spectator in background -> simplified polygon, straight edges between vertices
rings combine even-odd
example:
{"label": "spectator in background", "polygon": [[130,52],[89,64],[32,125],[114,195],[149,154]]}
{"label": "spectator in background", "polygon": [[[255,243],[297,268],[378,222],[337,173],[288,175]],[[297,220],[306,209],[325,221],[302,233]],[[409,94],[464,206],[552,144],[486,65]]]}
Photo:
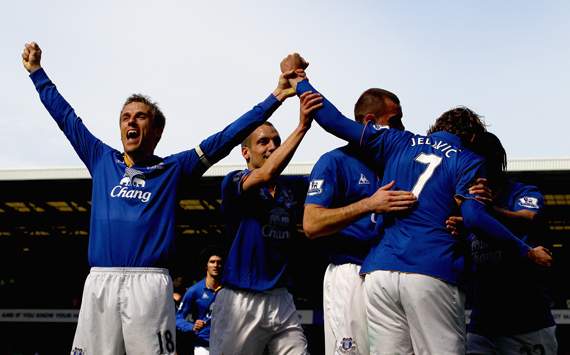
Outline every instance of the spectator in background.
{"label": "spectator in background", "polygon": [[205,266],[206,274],[205,278],[195,284],[186,291],[178,308],[176,316],[176,327],[180,334],[178,354],[182,355],[186,352],[185,347],[194,348],[194,355],[205,355],[209,354],[210,329],[212,307],[217,293],[222,287],[221,282],[223,258],[221,249],[214,247],[208,247],[201,252],[200,262]]}

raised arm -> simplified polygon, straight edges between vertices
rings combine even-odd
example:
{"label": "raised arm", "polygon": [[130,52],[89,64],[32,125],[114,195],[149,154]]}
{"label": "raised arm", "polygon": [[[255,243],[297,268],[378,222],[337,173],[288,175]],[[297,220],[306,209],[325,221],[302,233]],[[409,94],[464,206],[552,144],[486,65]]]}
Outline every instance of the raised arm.
{"label": "raised arm", "polygon": [[299,118],[299,123],[297,127],[289,136],[269,157],[262,166],[252,171],[242,183],[243,192],[268,182],[279,175],[287,165],[310,127],[312,120],[311,116],[313,112],[322,106],[320,95],[312,93],[306,93],[301,96],[301,102],[305,103],[301,106]]}
{"label": "raised arm", "polygon": [[[315,120],[320,125],[328,132],[357,146],[360,146],[364,126],[346,117],[329,101],[323,95],[323,107],[316,111],[314,116]],[[293,53],[284,58],[281,63],[281,68],[290,70],[295,69],[297,73],[304,73],[304,64],[308,64],[298,53]],[[297,94],[301,95],[306,92],[317,92],[317,90],[310,84],[308,80],[301,75],[291,77],[289,81],[292,87],[296,89]]]}
{"label": "raised arm", "polygon": [[390,190],[395,184],[394,180],[378,189],[372,196],[365,198],[343,207],[333,208],[327,208],[323,206],[315,204],[306,204],[304,209],[303,228],[308,238],[312,239],[337,233],[349,225],[356,220],[369,213],[379,213],[398,212],[408,210],[414,205],[417,200],[415,196],[410,192],[404,191],[392,191]]}
{"label": "raised arm", "polygon": [[42,51],[36,42],[26,43],[22,55],[22,61],[25,68],[30,74],[30,77],[34,84],[42,102],[47,110],[71,143],[77,153],[88,169],[91,169],[96,158],[101,155],[104,149],[110,149],[90,133],[73,109],[58,91],[56,87],[41,67],[41,59]]}
{"label": "raised arm", "polygon": [[296,75],[294,71],[289,71],[280,75],[277,87],[272,94],[263,101],[255,106],[221,131],[212,135],[200,143],[196,150],[206,169],[229,154],[234,147],[240,143],[257,127],[267,120],[286,98],[295,95],[295,91],[290,85],[288,80]]}

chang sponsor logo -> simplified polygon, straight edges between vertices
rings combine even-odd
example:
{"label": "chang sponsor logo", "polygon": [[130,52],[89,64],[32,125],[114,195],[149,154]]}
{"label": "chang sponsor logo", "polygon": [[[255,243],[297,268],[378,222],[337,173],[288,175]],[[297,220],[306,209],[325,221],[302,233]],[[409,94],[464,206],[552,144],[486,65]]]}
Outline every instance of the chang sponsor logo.
{"label": "chang sponsor logo", "polygon": [[133,175],[131,171],[126,171],[124,176],[121,179],[118,185],[114,186],[111,190],[110,195],[113,199],[114,198],[137,199],[144,203],[146,203],[150,200],[152,193],[148,191],[143,191],[147,181],[144,180],[144,175],[140,174]]}
{"label": "chang sponsor logo", "polygon": [[290,217],[288,213],[285,209],[277,207],[272,210],[269,215],[269,220],[267,224],[263,225],[262,229],[262,233],[264,237],[268,238],[277,239],[289,239],[290,235],[289,229],[290,221]]}

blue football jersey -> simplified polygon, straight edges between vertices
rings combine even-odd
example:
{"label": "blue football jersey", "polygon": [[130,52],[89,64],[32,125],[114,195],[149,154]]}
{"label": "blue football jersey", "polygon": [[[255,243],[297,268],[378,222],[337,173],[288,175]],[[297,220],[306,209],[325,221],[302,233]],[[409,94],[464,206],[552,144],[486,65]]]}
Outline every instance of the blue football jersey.
{"label": "blue football jersey", "polygon": [[363,264],[361,272],[370,272],[376,270],[392,270],[430,275],[455,284],[461,281],[463,275],[465,248],[463,243],[449,233],[445,227],[445,222],[452,212],[457,210],[456,196],[472,197],[468,191],[470,185],[477,177],[482,176],[483,159],[462,146],[459,137],[446,132],[437,132],[428,136],[416,135],[407,131],[385,130],[377,131],[372,125],[368,125],[363,135],[362,144],[363,151],[372,152],[374,160],[384,167],[383,184],[396,180],[395,189],[411,191],[419,198],[414,210],[401,214],[384,214],[382,241],[373,248]]}
{"label": "blue football jersey", "polygon": [[197,149],[188,150],[165,158],[154,157],[154,163],[150,166],[136,166],[129,167],[125,164],[122,153],[110,147],[92,135],[72,108],[60,94],[42,68],[29,75],[33,82],[45,107],[64,133],[89,171],[93,179],[89,248],[89,262],[91,266],[108,267],[166,267],[172,251],[174,237],[176,194],[181,179],[198,179],[209,166],[224,157],[256,127],[266,120],[281,103],[272,95],[220,132],[213,135],[201,142]]}
{"label": "blue football jersey", "polygon": [[222,181],[222,212],[227,223],[226,227],[228,235],[234,239],[224,267],[223,283],[225,287],[260,292],[280,287],[286,287],[289,283],[287,268],[291,251],[291,239],[295,235],[301,206],[298,189],[306,187],[306,179],[292,176],[280,176],[275,179],[276,186],[274,197],[266,186],[251,189],[244,192],[241,184],[251,171],[247,170],[230,172]]}
{"label": "blue football jersey", "polygon": [[[379,180],[375,172],[358,158],[358,148],[349,145],[333,150],[322,155],[312,169],[305,204],[313,204],[329,208],[336,208],[345,206],[370,196],[378,189]],[[338,233],[326,237],[325,246],[330,262],[336,265],[351,263],[361,265],[371,246],[376,241],[377,233],[375,227],[376,215],[368,214],[355,221]]]}
{"label": "blue football jersey", "polygon": [[[209,347],[209,342],[211,322],[211,314],[217,291],[206,287],[205,279],[202,279],[187,290],[184,295],[176,314],[176,328],[183,333],[188,333],[192,332],[193,336],[193,346]],[[196,333],[193,333],[193,328],[196,320],[201,320],[207,324]]]}
{"label": "blue football jersey", "polygon": [[[549,301],[545,292],[543,282],[544,277],[540,268],[534,265],[528,260],[520,258],[511,248],[480,233],[470,235],[473,274],[471,276],[472,285],[471,300],[472,307],[471,320],[468,328],[470,332],[486,335],[509,335],[529,332],[555,325],[549,307]],[[500,194],[495,202],[497,206],[512,211],[528,210],[540,214],[544,206],[544,199],[537,187],[516,182],[510,182]],[[538,245],[540,241],[535,239],[538,235],[531,235],[528,225],[523,223],[511,224],[511,229],[517,236],[533,246]]]}

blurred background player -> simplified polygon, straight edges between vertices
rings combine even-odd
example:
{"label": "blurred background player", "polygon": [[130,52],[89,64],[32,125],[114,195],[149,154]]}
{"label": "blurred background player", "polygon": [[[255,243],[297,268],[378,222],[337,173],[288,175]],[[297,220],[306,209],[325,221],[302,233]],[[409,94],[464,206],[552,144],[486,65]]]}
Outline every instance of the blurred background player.
{"label": "blurred background player", "polygon": [[[470,239],[473,266],[472,285],[472,310],[467,337],[467,354],[535,354],[552,355],[557,354],[557,342],[555,334],[555,325],[545,291],[545,270],[525,259],[521,259],[513,250],[479,232],[475,232]],[[492,209],[496,217],[518,237],[530,245],[542,244],[542,234],[541,212],[544,206],[544,199],[537,187],[509,180],[506,174],[507,154],[500,141],[493,133],[485,132],[477,142],[476,151],[486,159],[488,171],[488,183],[493,195]]]}
{"label": "blurred background player", "polygon": [[[221,282],[223,261],[223,254],[220,248],[210,247],[203,250],[200,257],[201,262],[205,265],[206,273],[206,277],[189,288],[184,295],[180,305],[176,314],[176,326],[179,333],[183,339],[179,339],[177,349],[177,355],[185,355],[188,354],[180,349],[193,347],[193,355],[209,355],[209,344],[211,320],[211,314],[217,292],[222,288]],[[192,354],[190,350],[188,353]]]}
{"label": "blurred background player", "polygon": [[[491,236],[510,244],[522,256],[531,258],[534,262],[545,265],[550,264],[551,256],[540,248],[531,248],[488,214],[485,209],[468,190],[471,183],[482,174],[483,159],[466,148],[467,144],[486,130],[479,116],[469,109],[460,107],[444,113],[429,130],[427,137],[409,132],[382,128],[369,124],[364,126],[347,119],[323,96],[323,106],[314,113],[315,120],[327,131],[361,148],[359,153],[372,161],[376,169],[383,168],[383,185],[394,180],[396,190],[411,190],[418,199],[416,207],[408,213],[384,215],[382,220],[381,241],[373,247],[363,263],[360,273],[365,273],[366,306],[371,353],[461,354],[465,352],[465,327],[464,296],[459,286],[463,276],[464,252],[456,239],[445,228],[446,219],[457,206],[456,197],[462,197],[461,210],[466,227],[483,229]],[[317,92],[308,81],[296,78],[289,81],[300,96],[306,92]],[[296,61],[298,53],[286,57]]]}
{"label": "blurred background player", "polygon": [[[375,213],[402,211],[412,206],[416,200],[411,192],[401,191],[390,191],[394,184],[393,182],[379,189],[379,179],[376,171],[366,165],[360,158],[358,148],[349,144],[326,153],[319,158],[311,173],[308,192],[305,202],[303,225],[304,233],[311,239],[327,236],[325,246],[330,262],[325,273],[323,283],[323,298],[325,349],[326,355],[339,354],[369,354],[368,338],[364,298],[363,279],[360,275],[360,267],[373,242],[378,242],[375,227]],[[398,129],[404,129],[401,121],[402,113],[399,101],[396,95],[383,89],[372,88],[365,91],[356,102],[354,110],[356,121],[365,124],[369,122]]]}
{"label": "blurred background player", "polygon": [[92,267],[84,286],[82,301],[72,352],[82,354],[173,354],[175,350],[175,312],[171,279],[166,268],[173,248],[176,193],[181,179],[198,179],[210,166],[224,157],[256,127],[267,119],[280,105],[283,100],[294,93],[283,74],[274,92],[265,100],[224,129],[201,142],[196,148],[163,158],[154,155],[154,151],[163,133],[165,118],[157,105],[143,95],[133,95],[126,100],[119,115],[119,126],[123,152],[113,149],[92,135],[72,108],[60,94],[41,66],[41,49],[33,42],[26,44],[22,54],[22,61],[44,105],[72,145],[92,176],[92,201],[89,246],[89,263]]}
{"label": "blurred background player", "polygon": [[306,103],[301,111],[299,125],[282,144],[277,130],[268,121],[257,128],[242,144],[242,154],[247,163],[247,169],[229,173],[222,182],[222,211],[226,219],[228,234],[234,238],[227,260],[223,279],[224,287],[218,295],[213,313],[210,347],[212,355],[235,354],[252,355],[263,354],[264,350],[269,354],[308,354],[306,339],[291,295],[287,289],[289,283],[287,269],[292,239],[296,232],[297,215],[302,199],[299,195],[305,191],[306,183],[300,185],[297,177],[280,176],[311,125],[310,113],[320,106],[320,96],[307,93],[300,99]]}

